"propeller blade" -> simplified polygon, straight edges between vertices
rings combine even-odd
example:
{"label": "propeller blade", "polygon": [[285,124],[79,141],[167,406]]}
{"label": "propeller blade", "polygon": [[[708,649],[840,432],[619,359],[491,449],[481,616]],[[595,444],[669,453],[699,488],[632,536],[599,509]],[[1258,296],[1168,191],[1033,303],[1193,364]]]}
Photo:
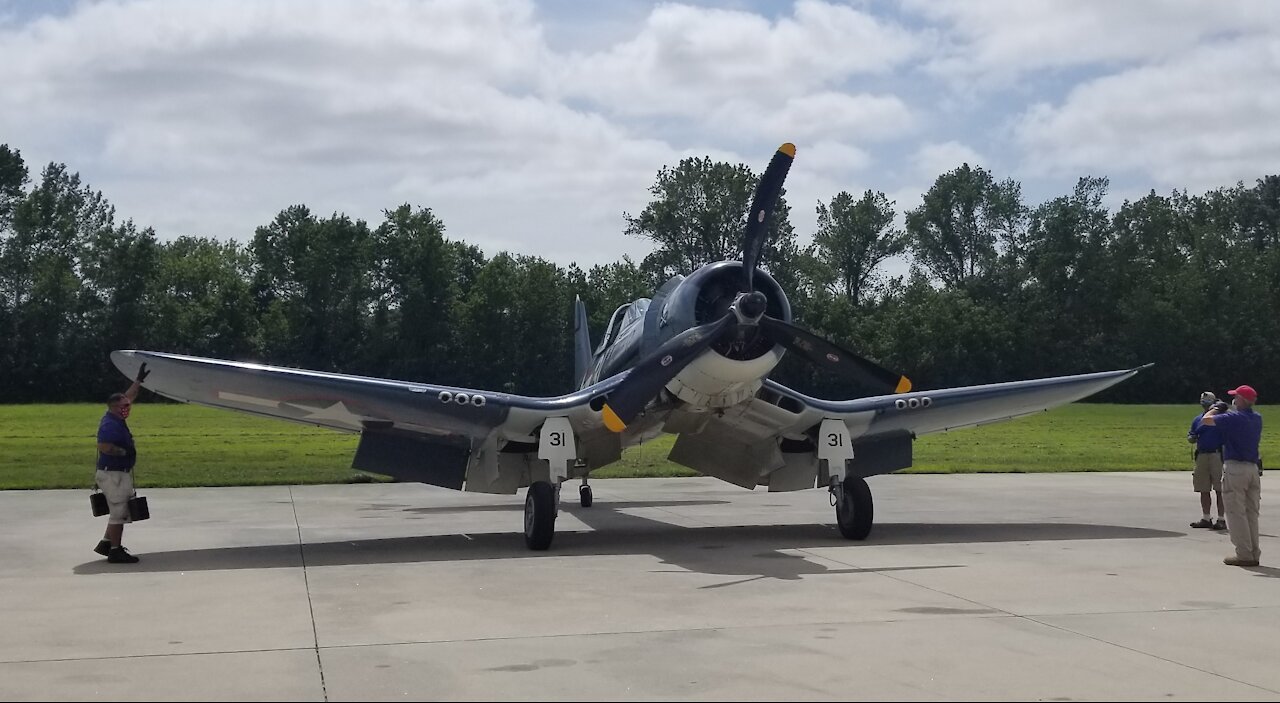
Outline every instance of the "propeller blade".
{"label": "propeller blade", "polygon": [[744,277],[743,292],[753,291],[753,273],[759,262],[769,217],[775,206],[784,182],[795,155],[795,146],[790,143],[784,143],[777,150],[760,180],[751,207],[743,239],[743,263]]}
{"label": "propeller blade", "polygon": [[913,386],[907,377],[891,371],[796,326],[765,315],[759,322],[761,329],[773,341],[795,352],[821,368],[843,374],[856,380],[873,390],[904,394]]}
{"label": "propeller blade", "polygon": [[612,432],[621,432],[661,390],[664,386],[695,358],[708,348],[722,335],[736,327],[736,317],[732,312],[716,321],[689,329],[669,340],[648,357],[635,366],[630,373],[608,397],[602,409],[605,424]]}

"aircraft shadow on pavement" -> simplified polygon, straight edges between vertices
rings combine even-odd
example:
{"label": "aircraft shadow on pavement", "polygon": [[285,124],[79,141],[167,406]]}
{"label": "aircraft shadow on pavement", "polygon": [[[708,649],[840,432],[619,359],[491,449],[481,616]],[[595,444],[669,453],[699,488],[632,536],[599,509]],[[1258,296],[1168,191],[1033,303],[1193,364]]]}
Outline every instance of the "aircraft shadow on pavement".
{"label": "aircraft shadow on pavement", "polygon": [[[561,507],[592,529],[588,531],[558,531],[549,552],[528,551],[520,532],[472,533],[231,547],[139,553],[142,562],[124,567],[96,561],[75,566],[74,573],[86,575],[132,572],[173,572],[300,567],[306,567],[506,559],[529,559],[586,556],[649,555],[686,572],[747,577],[718,587],[760,578],[797,579],[805,575],[948,568],[964,565],[901,566],[874,568],[830,568],[817,561],[783,550],[886,545],[908,545],[1182,537],[1185,533],[1122,526],[1063,523],[878,523],[865,543],[843,539],[834,525],[816,523],[736,526],[683,526],[621,511],[626,509],[713,506],[728,501],[658,501],[650,502],[597,502],[593,508]],[[433,511],[437,513],[515,511],[519,506],[478,506],[474,508],[400,508],[407,512]],[[679,514],[680,519],[692,521],[688,514]],[[848,558],[847,553],[832,558]]]}

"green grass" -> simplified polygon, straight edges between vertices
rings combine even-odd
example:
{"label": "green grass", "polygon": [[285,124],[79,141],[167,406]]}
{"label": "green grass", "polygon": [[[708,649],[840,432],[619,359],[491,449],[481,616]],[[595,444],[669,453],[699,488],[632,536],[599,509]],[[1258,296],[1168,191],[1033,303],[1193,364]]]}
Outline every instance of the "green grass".
{"label": "green grass", "polygon": [[[1191,448],[1184,438],[1196,406],[1074,404],[1029,418],[948,433],[928,435],[916,442],[914,473],[1190,470]],[[146,487],[306,484],[378,480],[349,468],[359,437],[301,425],[187,405],[143,403],[136,406],[129,423],[139,443],[138,485]],[[0,406],[0,489],[74,488],[91,486],[96,428],[104,408],[98,404]],[[665,461],[674,437],[667,436],[626,451],[621,462],[592,474],[596,477],[690,476],[696,473]],[[1280,434],[1264,432],[1262,456],[1280,458]]]}

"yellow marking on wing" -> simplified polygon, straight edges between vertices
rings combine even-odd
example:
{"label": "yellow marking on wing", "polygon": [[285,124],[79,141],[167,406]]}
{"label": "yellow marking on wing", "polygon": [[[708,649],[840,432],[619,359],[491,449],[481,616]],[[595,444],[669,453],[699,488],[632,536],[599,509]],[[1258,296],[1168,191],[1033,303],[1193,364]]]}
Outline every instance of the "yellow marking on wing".
{"label": "yellow marking on wing", "polygon": [[609,406],[608,404],[605,404],[602,410],[603,419],[605,424],[608,429],[616,433],[620,433],[625,429],[626,425]]}
{"label": "yellow marking on wing", "polygon": [[790,143],[785,143],[779,147],[778,150],[783,153],[790,157],[794,158],[796,150],[794,144]]}
{"label": "yellow marking on wing", "polygon": [[902,376],[899,381],[895,389],[894,393],[904,393],[910,391],[912,384],[908,377]]}

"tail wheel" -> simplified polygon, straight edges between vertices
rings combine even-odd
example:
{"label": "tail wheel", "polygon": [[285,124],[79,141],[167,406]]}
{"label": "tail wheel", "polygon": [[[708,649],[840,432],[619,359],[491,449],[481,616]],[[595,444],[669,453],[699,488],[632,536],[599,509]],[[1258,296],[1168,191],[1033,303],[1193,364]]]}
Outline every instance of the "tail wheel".
{"label": "tail wheel", "polygon": [[541,551],[549,548],[554,534],[554,526],[556,515],[555,489],[549,482],[537,481],[530,485],[527,492],[525,504],[525,519],[524,528],[526,545],[529,549]]}
{"label": "tail wheel", "polygon": [[588,485],[582,485],[580,488],[580,505],[585,508],[593,506],[593,496],[591,487]]}
{"label": "tail wheel", "polygon": [[845,480],[836,502],[837,523],[842,536],[848,539],[861,541],[867,539],[873,524],[874,514],[872,494],[864,479],[856,476],[848,476]]}

